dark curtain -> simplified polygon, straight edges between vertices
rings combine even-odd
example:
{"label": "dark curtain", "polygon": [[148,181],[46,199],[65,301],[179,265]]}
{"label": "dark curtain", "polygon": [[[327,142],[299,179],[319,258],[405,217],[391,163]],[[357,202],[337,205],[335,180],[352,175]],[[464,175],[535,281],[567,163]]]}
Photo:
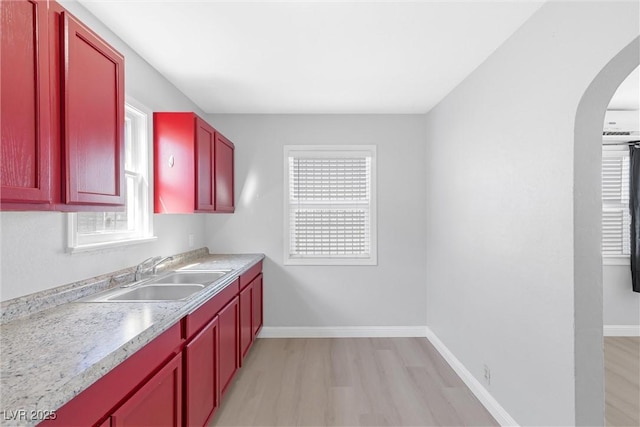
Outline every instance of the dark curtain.
{"label": "dark curtain", "polygon": [[631,218],[631,264],[632,288],[634,292],[640,292],[640,147],[636,145],[630,145],[630,176],[629,185],[630,195],[629,199]]}

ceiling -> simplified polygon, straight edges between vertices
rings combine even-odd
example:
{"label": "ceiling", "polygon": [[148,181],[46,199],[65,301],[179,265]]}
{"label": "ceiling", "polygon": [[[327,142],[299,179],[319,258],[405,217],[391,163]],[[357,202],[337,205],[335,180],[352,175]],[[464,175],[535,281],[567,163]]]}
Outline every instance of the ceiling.
{"label": "ceiling", "polygon": [[610,101],[608,108],[610,110],[640,110],[640,67],[638,67],[622,82]]}
{"label": "ceiling", "polygon": [[78,0],[91,12],[207,113],[424,113],[432,108],[517,30],[545,1],[350,1],[246,1]]}

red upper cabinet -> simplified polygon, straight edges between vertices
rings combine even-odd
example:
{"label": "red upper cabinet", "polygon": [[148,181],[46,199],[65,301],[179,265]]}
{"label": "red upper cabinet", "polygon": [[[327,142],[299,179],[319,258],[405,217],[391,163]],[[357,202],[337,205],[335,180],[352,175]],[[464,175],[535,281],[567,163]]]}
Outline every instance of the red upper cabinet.
{"label": "red upper cabinet", "polygon": [[219,212],[234,212],[234,145],[220,133],[216,133],[215,138],[215,189],[214,193],[215,199],[215,210]]}
{"label": "red upper cabinet", "polygon": [[154,113],[154,213],[193,213],[195,205],[194,159],[195,141],[194,117],[193,113]]}
{"label": "red upper cabinet", "polygon": [[234,169],[234,145],[199,116],[190,112],[163,112],[154,114],[154,175],[155,213],[230,212],[234,211],[233,173]]}
{"label": "red upper cabinet", "polygon": [[196,210],[201,211],[215,211],[215,196],[216,184],[214,178],[214,170],[218,160],[215,156],[215,147],[214,142],[216,138],[215,130],[203,120],[196,116],[195,122],[196,130],[196,204]]}
{"label": "red upper cabinet", "polygon": [[2,209],[82,211],[124,206],[124,57],[55,2],[39,0],[0,1],[2,14],[2,60],[1,64],[2,144],[1,174],[2,182]]}
{"label": "red upper cabinet", "polygon": [[47,4],[39,1],[0,1],[1,37],[0,106],[1,164],[0,171],[1,187],[0,191],[3,208],[5,203],[32,203],[47,204],[51,202],[50,178],[51,167],[48,62],[48,39]]}
{"label": "red upper cabinet", "polygon": [[63,156],[65,189],[64,202],[68,204],[124,205],[124,57],[65,11],[61,15],[63,28],[62,57],[64,74],[62,80],[63,108]]}

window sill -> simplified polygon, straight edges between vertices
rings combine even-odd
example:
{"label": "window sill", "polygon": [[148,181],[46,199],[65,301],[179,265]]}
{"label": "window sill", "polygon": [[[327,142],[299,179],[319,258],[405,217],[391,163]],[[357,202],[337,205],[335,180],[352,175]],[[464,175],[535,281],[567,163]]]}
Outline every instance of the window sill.
{"label": "window sill", "polygon": [[347,259],[333,258],[304,258],[300,259],[296,258],[285,258],[284,265],[295,266],[377,266],[377,259],[367,258],[357,259],[351,258]]}
{"label": "window sill", "polygon": [[623,257],[603,257],[603,265],[608,265],[629,266],[630,264],[630,258],[627,256]]}
{"label": "window sill", "polygon": [[157,236],[150,236],[146,237],[114,241],[97,243],[71,247],[67,247],[67,252],[71,254],[78,253],[87,252],[97,250],[121,247],[152,242],[158,240]]}

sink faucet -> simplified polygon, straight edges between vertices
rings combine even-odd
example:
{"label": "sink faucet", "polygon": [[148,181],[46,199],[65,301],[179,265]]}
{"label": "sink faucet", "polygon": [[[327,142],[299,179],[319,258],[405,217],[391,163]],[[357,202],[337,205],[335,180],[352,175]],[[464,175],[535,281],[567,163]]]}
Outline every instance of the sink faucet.
{"label": "sink faucet", "polygon": [[156,257],[151,257],[146,259],[137,265],[135,272],[135,282],[141,280],[144,271],[152,268],[152,274],[156,275],[158,266],[163,263],[173,259],[173,256],[164,257],[158,256],[154,256]]}
{"label": "sink faucet", "polygon": [[174,257],[172,256],[168,256],[155,261],[151,266],[152,270],[152,274],[155,275],[157,274],[157,270],[158,266],[166,262],[174,259]]}

